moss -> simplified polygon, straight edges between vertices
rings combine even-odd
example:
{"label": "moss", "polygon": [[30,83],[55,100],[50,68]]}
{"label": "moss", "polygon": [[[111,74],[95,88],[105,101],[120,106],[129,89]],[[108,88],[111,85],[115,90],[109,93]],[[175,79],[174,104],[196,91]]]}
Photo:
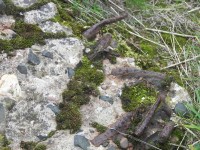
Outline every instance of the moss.
{"label": "moss", "polygon": [[73,133],[77,131],[81,126],[81,115],[79,111],[79,107],[75,104],[71,103],[67,103],[67,104],[62,103],[61,105],[60,103],[60,107],[61,111],[56,117],[57,125],[57,129],[60,130],[65,129],[69,129],[71,133]]}
{"label": "moss", "polygon": [[32,10],[38,9],[43,5],[47,4],[47,3],[51,1],[49,0],[39,0],[35,3],[29,7],[27,8],[18,7],[13,4],[12,0],[3,0],[6,6],[5,14],[6,13],[8,15],[14,15],[16,17],[20,17],[20,12],[24,12]]}
{"label": "moss", "polygon": [[47,150],[46,145],[42,144],[37,144],[35,148],[33,149],[36,150],[46,150],[46,148]]}
{"label": "moss", "polygon": [[[179,44],[182,48],[185,44],[186,45],[188,39],[184,37],[176,36],[175,35],[175,40],[176,38],[175,43],[176,49],[179,50]],[[172,36],[170,34],[162,33],[162,37],[164,41],[165,41],[167,45],[171,46],[173,42],[172,41]],[[177,39],[177,43],[176,41]]]}
{"label": "moss", "polygon": [[92,127],[96,128],[97,131],[101,133],[105,132],[107,129],[108,128],[96,122],[94,122],[90,125],[92,125]]}
{"label": "moss", "polygon": [[34,149],[37,144],[36,142],[32,142],[31,140],[31,142],[27,142],[21,141],[20,146],[23,150],[34,150]]}
{"label": "moss", "polygon": [[121,40],[118,44],[118,46],[116,50],[116,51],[122,55],[122,56],[129,57],[135,57],[137,54],[131,49],[132,48],[128,46],[126,42],[122,40],[122,42]]}
{"label": "moss", "polygon": [[77,68],[76,73],[74,78],[79,81],[82,81],[84,83],[88,83],[86,82],[93,83],[97,86],[101,84],[99,83],[102,83],[104,79],[104,75],[103,72],[98,70],[94,67],[93,67],[91,62],[85,57],[82,60],[82,66],[79,68]]}
{"label": "moss", "polygon": [[1,134],[0,135],[0,149],[10,150],[10,148],[8,146],[10,143],[6,137],[5,135]]}
{"label": "moss", "polygon": [[136,108],[140,106],[146,106],[150,105],[154,102],[155,102],[156,97],[157,93],[154,89],[148,88],[142,83],[138,84],[139,85],[129,87],[125,86],[123,89],[121,97],[122,102],[122,106],[125,111],[132,111]]}
{"label": "moss", "polygon": [[150,58],[154,58],[157,54],[157,45],[151,43],[146,41],[142,41],[140,44],[140,46],[141,50],[147,54]]}
{"label": "moss", "polygon": [[52,137],[56,132],[56,130],[52,131],[48,133],[48,138]]}
{"label": "moss", "polygon": [[30,24],[27,24],[21,21],[17,21],[13,28],[13,29],[17,34],[17,36],[10,40],[1,40],[0,38],[0,44],[1,50],[7,53],[8,53],[14,50],[18,49],[22,49],[30,47],[35,44],[37,43],[42,45],[45,44],[45,39],[56,38],[62,38],[66,37],[66,34],[64,33],[59,33],[55,34],[51,33],[46,33],[42,32],[42,31],[38,26]]}

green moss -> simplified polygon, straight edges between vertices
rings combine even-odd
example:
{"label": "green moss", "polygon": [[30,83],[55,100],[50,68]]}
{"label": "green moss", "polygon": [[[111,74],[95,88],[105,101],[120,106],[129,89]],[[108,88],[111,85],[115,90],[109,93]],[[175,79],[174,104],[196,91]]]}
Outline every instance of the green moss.
{"label": "green moss", "polygon": [[69,129],[71,133],[73,133],[77,131],[81,126],[81,115],[79,111],[79,107],[75,104],[71,103],[67,103],[67,104],[62,103],[61,105],[60,103],[60,107],[61,111],[56,117],[57,125],[57,129],[60,130],[65,129]]}
{"label": "green moss", "polygon": [[56,130],[52,131],[48,133],[48,138],[52,137],[56,132]]}
{"label": "green moss", "polygon": [[38,9],[42,6],[48,3],[49,2],[51,1],[49,0],[39,0],[35,3],[29,7],[28,8],[24,8],[15,6],[11,0],[3,0],[6,6],[5,14],[6,13],[8,15],[14,15],[16,17],[20,17],[19,13],[22,12],[24,12],[32,10]]}
{"label": "green moss", "polygon": [[0,134],[0,149],[10,150],[10,148],[8,146],[10,143],[6,137],[5,135]]}
{"label": "green moss", "polygon": [[101,133],[105,132],[107,129],[108,128],[96,122],[94,122],[90,125],[92,125],[92,127],[96,128],[97,131]]}
{"label": "green moss", "polygon": [[137,54],[131,49],[132,48],[128,46],[126,42],[122,40],[122,42],[121,40],[118,44],[118,46],[116,50],[116,51],[122,55],[122,56],[127,57],[136,57]]}
{"label": "green moss", "polygon": [[[176,36],[175,37],[176,40],[175,40],[175,44],[177,51],[179,49],[179,45],[182,47],[186,45],[188,39],[184,37]],[[165,41],[168,46],[171,46],[173,42],[172,39],[173,39],[172,35],[164,33],[162,33],[162,37],[164,41]],[[176,41],[177,40],[177,43]]]}
{"label": "green moss", "polygon": [[20,146],[23,150],[34,150],[34,149],[37,144],[36,142],[32,142],[31,140],[31,142],[27,142],[21,141]]}
{"label": "green moss", "polygon": [[3,51],[7,53],[8,53],[14,50],[18,49],[22,49],[30,47],[35,44],[37,43],[42,45],[45,44],[45,39],[58,38],[62,38],[66,37],[66,34],[64,33],[59,33],[55,34],[51,33],[46,33],[42,32],[42,31],[38,26],[30,24],[27,24],[21,21],[17,21],[14,26],[13,29],[17,34],[17,36],[10,40],[1,40],[0,38],[0,44],[1,50],[0,52]]}
{"label": "green moss", "polygon": [[148,88],[142,83],[138,84],[139,85],[129,87],[125,86],[123,89],[121,97],[122,102],[122,106],[125,111],[132,111],[136,108],[140,106],[146,106],[150,105],[155,102],[156,97],[157,93],[154,89]]}
{"label": "green moss", "polygon": [[79,68],[77,68],[76,73],[74,78],[79,81],[82,81],[84,83],[88,83],[86,82],[93,83],[97,86],[101,84],[99,83],[102,83],[104,79],[104,75],[103,72],[98,70],[94,67],[93,67],[91,62],[85,57],[82,60],[82,66]]}
{"label": "green moss", "polygon": [[149,57],[154,58],[157,54],[157,45],[151,43],[146,41],[142,41],[140,44],[140,47],[142,51],[146,53]]}
{"label": "green moss", "polygon": [[47,150],[46,145],[42,144],[37,144],[35,148],[33,149],[36,150],[46,150],[46,148]]}

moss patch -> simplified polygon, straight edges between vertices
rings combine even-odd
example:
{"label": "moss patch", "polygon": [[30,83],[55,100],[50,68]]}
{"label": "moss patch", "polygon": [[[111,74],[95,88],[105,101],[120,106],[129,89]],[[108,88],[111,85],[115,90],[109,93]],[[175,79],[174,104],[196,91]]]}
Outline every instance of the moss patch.
{"label": "moss patch", "polygon": [[97,87],[102,81],[103,83],[104,76],[103,72],[100,71],[95,68],[89,60],[85,57],[84,57],[80,66],[76,69],[74,78],[68,83],[68,89],[67,89],[62,93],[63,99],[63,103],[60,104],[60,108],[61,112],[56,116],[57,125],[57,129],[69,129],[72,131],[70,132],[75,132],[80,128],[81,124],[81,115],[79,111],[80,106],[88,103],[90,99],[90,95],[97,96],[99,93],[97,89]]}
{"label": "moss patch", "polygon": [[46,148],[47,150],[46,145],[42,144],[37,144],[35,148],[33,149],[36,150],[46,150]]}
{"label": "moss patch", "polygon": [[155,102],[157,93],[154,89],[148,88],[142,83],[138,84],[139,85],[129,87],[125,86],[123,89],[121,97],[122,102],[122,106],[125,111],[132,111],[136,108],[140,106],[146,106],[150,105]]}
{"label": "moss patch", "polygon": [[92,127],[96,128],[97,131],[101,133],[105,132],[107,129],[108,128],[96,122],[94,122],[90,125],[92,125]]}
{"label": "moss patch", "polygon": [[40,44],[45,44],[45,39],[58,38],[62,38],[66,37],[66,34],[64,33],[59,33],[55,34],[51,33],[46,33],[42,32],[42,31],[38,26],[30,24],[27,24],[21,21],[17,21],[14,27],[13,26],[13,30],[17,33],[16,37],[10,40],[1,40],[0,38],[0,45],[1,49],[0,52],[3,51],[7,53],[8,53],[14,50],[18,49],[22,49],[30,47],[35,44],[37,43]]}
{"label": "moss patch", "polygon": [[10,144],[5,135],[0,134],[0,149],[3,150],[9,150],[11,149],[7,146]]}
{"label": "moss patch", "polygon": [[47,150],[46,145],[42,144],[38,144],[37,142],[28,141],[28,142],[21,141],[20,146],[23,150],[46,150],[46,148]]}

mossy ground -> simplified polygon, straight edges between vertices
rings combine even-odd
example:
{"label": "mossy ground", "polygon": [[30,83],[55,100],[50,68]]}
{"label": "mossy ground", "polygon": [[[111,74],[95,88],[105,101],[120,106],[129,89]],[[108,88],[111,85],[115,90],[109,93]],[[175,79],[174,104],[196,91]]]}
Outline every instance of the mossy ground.
{"label": "mossy ground", "polygon": [[148,106],[155,102],[157,93],[155,90],[148,87],[144,84],[142,83],[138,84],[139,85],[129,87],[125,86],[122,91],[121,99],[122,101],[122,106],[125,111],[133,111],[135,108],[143,106]]}
{"label": "mossy ground", "polygon": [[79,111],[80,106],[86,104],[90,101],[90,95],[92,95],[96,96],[99,94],[97,88],[104,79],[104,77],[103,72],[100,71],[95,68],[89,60],[85,57],[84,57],[80,66],[76,68],[75,74],[72,80],[68,83],[68,87],[63,93],[63,101],[60,105],[61,112],[56,116],[57,125],[57,129],[70,129],[71,132],[76,132],[80,127],[82,122],[81,121],[81,115]]}
{"label": "mossy ground", "polygon": [[47,150],[46,145],[42,144],[38,144],[37,142],[28,141],[28,142],[21,141],[20,146],[23,150],[46,150],[46,148]]}
{"label": "mossy ground", "polygon": [[0,150],[9,150],[11,149],[7,146],[10,144],[8,140],[5,135],[1,134],[0,135]]}
{"label": "mossy ground", "polygon": [[96,130],[100,133],[102,133],[106,131],[107,129],[108,128],[96,122],[94,122],[90,125],[92,125],[92,127],[96,128]]}

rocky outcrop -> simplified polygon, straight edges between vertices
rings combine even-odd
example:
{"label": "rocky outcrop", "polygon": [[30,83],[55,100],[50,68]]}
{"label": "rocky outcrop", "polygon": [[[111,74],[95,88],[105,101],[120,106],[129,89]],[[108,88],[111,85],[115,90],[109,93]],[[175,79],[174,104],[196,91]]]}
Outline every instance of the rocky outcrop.
{"label": "rocky outcrop", "polygon": [[16,6],[25,8],[29,7],[38,1],[39,0],[12,0],[12,1]]}
{"label": "rocky outcrop", "polygon": [[51,2],[43,6],[38,10],[32,10],[28,12],[25,12],[24,15],[24,20],[26,23],[33,24],[38,24],[42,22],[52,18],[56,15],[57,11],[56,5],[53,3]]}

